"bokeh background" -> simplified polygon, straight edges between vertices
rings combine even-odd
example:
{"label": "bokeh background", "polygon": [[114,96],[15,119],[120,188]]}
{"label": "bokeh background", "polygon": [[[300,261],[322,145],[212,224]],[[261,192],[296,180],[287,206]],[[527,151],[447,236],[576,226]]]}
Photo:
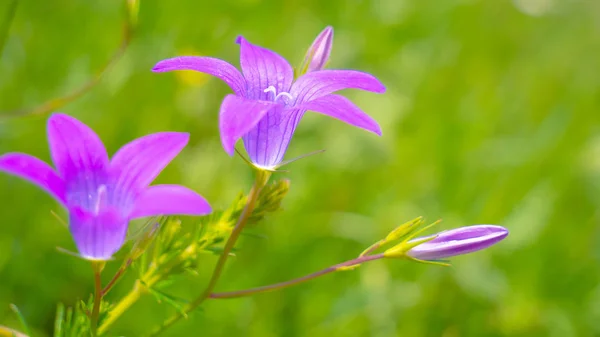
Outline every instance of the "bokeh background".
{"label": "bokeh background", "polygon": [[[600,336],[600,1],[512,0],[412,1],[408,0],[340,1],[141,1],[138,27],[125,54],[86,95],[57,109],[80,119],[97,131],[111,153],[128,141],[151,132],[170,130],[191,132],[191,143],[156,181],[188,185],[204,195],[217,208],[227,207],[239,191],[248,191],[253,175],[238,157],[230,158],[221,149],[217,130],[218,106],[230,89],[217,79],[190,72],[155,74],[150,71],[156,61],[178,55],[211,55],[238,64],[237,34],[276,51],[298,66],[312,40],[327,24],[336,28],[330,68],[358,69],[375,74],[389,87],[383,96],[350,90],[344,93],[382,124],[382,138],[311,112],[302,120],[286,158],[325,148],[326,152],[294,163],[284,175],[293,182],[283,208],[256,229],[268,239],[245,238],[217,288],[221,290],[243,289],[296,277],[351,258],[399,224],[422,214],[430,222],[442,217],[441,229],[480,223],[505,225],[512,232],[505,241],[486,251],[453,259],[453,267],[446,268],[399,261],[378,261],[354,271],[334,274],[288,290],[241,299],[206,302],[202,310],[163,335],[173,336]],[[15,109],[33,107],[77,88],[98,71],[118,47],[125,19],[122,1],[20,0],[0,60],[0,152],[21,151],[49,160],[45,131],[46,115],[9,118]],[[18,305],[37,336],[50,336],[57,302],[73,303],[92,292],[92,273],[88,263],[55,251],[57,246],[75,250],[67,229],[49,213],[60,208],[49,196],[26,182],[3,174],[0,178],[0,324],[19,326],[8,304]],[[147,295],[114,326],[113,334],[137,337],[174,311]],[[187,298],[200,293],[217,258],[207,255],[198,278],[184,277],[172,291]],[[130,288],[133,272],[107,298],[116,299]],[[0,1],[0,27],[5,24],[10,1]]]}

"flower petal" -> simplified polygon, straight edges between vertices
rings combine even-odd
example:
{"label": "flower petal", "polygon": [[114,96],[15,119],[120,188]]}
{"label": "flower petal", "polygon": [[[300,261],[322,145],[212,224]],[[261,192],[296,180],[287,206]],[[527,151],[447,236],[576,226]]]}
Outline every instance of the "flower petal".
{"label": "flower petal", "polygon": [[290,93],[295,99],[295,104],[298,105],[304,103],[343,89],[359,89],[379,93],[385,92],[386,88],[377,78],[367,73],[350,70],[321,70],[308,73],[298,78],[292,87]]}
{"label": "flower petal", "polygon": [[141,194],[136,201],[136,206],[130,218],[135,218],[159,215],[203,215],[211,213],[211,207],[204,198],[194,191],[185,187],[178,185],[156,185],[150,187]]}
{"label": "flower petal", "polygon": [[66,204],[65,191],[65,183],[52,168],[46,163],[35,157],[26,154],[18,153],[10,153],[0,156],[0,170],[23,178],[43,189],[64,205]]}
{"label": "flower petal", "polygon": [[293,70],[289,63],[282,57],[273,51],[254,45],[241,36],[239,36],[236,41],[240,46],[240,63],[244,77],[248,85],[248,91],[247,98],[261,100],[272,100],[273,92],[265,92],[270,86],[274,87],[277,95],[281,92],[289,92],[294,77]]}
{"label": "flower petal", "polygon": [[104,145],[94,131],[86,125],[74,118],[64,114],[54,114],[49,118],[47,127],[48,137],[52,159],[59,174],[68,186],[72,180],[81,180],[83,175],[93,175],[106,169],[108,162],[108,157]]}
{"label": "flower petal", "polygon": [[130,197],[130,193],[137,193],[146,188],[158,175],[179,153],[187,144],[189,139],[189,134],[177,132],[162,132],[145,136],[137,139],[125,145],[115,154],[110,163],[110,175],[113,180],[114,178],[115,192],[114,200],[125,200]]}
{"label": "flower petal", "polygon": [[246,81],[239,71],[234,66],[227,62],[216,58],[206,57],[183,56],[163,60],[159,62],[153,67],[152,71],[157,72],[164,72],[178,70],[192,70],[208,74],[216,77],[222,80],[231,87],[234,92],[239,95],[244,95],[246,91]]}
{"label": "flower petal", "polygon": [[72,207],[69,213],[69,227],[74,240],[81,256],[87,259],[96,260],[109,260],[124,244],[128,227],[128,220],[124,218],[116,210],[107,209],[97,214],[88,211],[78,207]]}
{"label": "flower petal", "polygon": [[324,114],[342,121],[354,126],[370,131],[381,136],[381,129],[377,122],[348,99],[339,95],[331,94],[308,102],[302,105],[302,108]]}
{"label": "flower petal", "polygon": [[229,95],[225,97],[220,109],[219,125],[222,144],[225,150],[229,155],[233,155],[235,144],[237,140],[248,133],[251,129],[255,127],[268,111],[279,105],[276,103],[272,102],[247,99],[233,95]]}
{"label": "flower petal", "polygon": [[411,249],[407,254],[413,257],[422,260],[436,260],[458,255],[466,254],[486,248],[504,239],[508,234],[508,230],[504,227],[492,225],[477,225],[458,228],[437,234],[435,239],[421,244]]}
{"label": "flower petal", "polygon": [[284,157],[285,153],[297,126],[306,111],[298,108],[285,108],[281,105],[271,110],[260,120],[258,124],[247,133],[243,138],[245,147],[252,162],[258,166],[267,169],[274,169],[280,164]]}

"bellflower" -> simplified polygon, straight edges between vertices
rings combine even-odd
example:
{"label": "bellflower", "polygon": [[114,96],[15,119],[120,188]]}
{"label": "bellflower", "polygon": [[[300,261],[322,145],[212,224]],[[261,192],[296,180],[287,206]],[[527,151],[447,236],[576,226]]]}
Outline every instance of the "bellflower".
{"label": "bellflower", "polygon": [[308,72],[319,70],[323,69],[328,61],[331,52],[333,40],[333,28],[330,26],[328,26],[320,33],[309,48],[306,54],[303,62],[300,68],[301,71]]}
{"label": "bellflower", "polygon": [[307,73],[294,80],[294,72],[290,65],[284,58],[272,51],[252,44],[242,37],[238,37],[236,41],[240,46],[240,56],[241,74],[233,65],[217,58],[185,56],[168,59],[158,62],[153,69],[156,73],[177,70],[193,70],[216,76],[230,86],[234,93],[226,96],[221,105],[219,123],[222,145],[228,154],[233,155],[235,143],[242,138],[250,159],[258,167],[265,169],[275,169],[282,161],[286,150],[298,123],[308,109],[340,120],[349,124],[382,135],[378,123],[346,98],[333,93],[340,90],[351,88],[380,93],[385,91],[384,85],[372,75],[354,70],[320,70]]}
{"label": "bellflower", "polygon": [[189,137],[187,133],[171,132],[156,133],[135,140],[122,147],[110,160],[103,144],[93,130],[73,117],[62,114],[54,114],[48,120],[47,129],[51,155],[56,170],[39,159],[23,153],[10,153],[0,156],[0,170],[21,177],[42,188],[64,206],[69,214],[69,228],[81,257],[93,260],[107,260],[124,245],[129,220],[137,218],[159,215],[204,215],[211,211],[209,204],[196,192],[179,185],[149,185],[162,170],[187,144]]}
{"label": "bellflower", "polygon": [[509,233],[507,229],[503,227],[494,225],[472,225],[441,232],[433,236],[415,239],[408,242],[409,244],[422,241],[434,237],[432,240],[421,243],[409,250],[406,255],[419,260],[438,260],[450,257],[469,253],[484,249],[504,239]]}

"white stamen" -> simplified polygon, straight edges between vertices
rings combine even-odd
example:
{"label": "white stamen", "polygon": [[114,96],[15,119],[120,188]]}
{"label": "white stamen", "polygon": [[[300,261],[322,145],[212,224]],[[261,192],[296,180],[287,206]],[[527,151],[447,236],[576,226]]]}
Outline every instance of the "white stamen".
{"label": "white stamen", "polygon": [[275,97],[277,97],[276,90],[277,89],[273,86],[269,86],[268,88],[264,90],[265,93],[272,92]]}
{"label": "white stamen", "polygon": [[282,92],[280,93],[275,97],[274,101],[276,101],[279,97],[284,96],[288,98],[290,100],[294,99],[293,98],[292,95],[286,92]]}
{"label": "white stamen", "polygon": [[96,203],[94,209],[94,211],[97,215],[99,212],[101,207],[107,204],[107,190],[106,185],[100,185],[98,188],[97,192],[97,196]]}
{"label": "white stamen", "polygon": [[293,97],[290,93],[286,92],[280,92],[278,95],[274,86],[270,86],[262,92],[266,92],[264,93],[272,92],[274,97],[273,101],[277,101],[281,96],[286,97],[290,100],[294,99],[293,98]]}

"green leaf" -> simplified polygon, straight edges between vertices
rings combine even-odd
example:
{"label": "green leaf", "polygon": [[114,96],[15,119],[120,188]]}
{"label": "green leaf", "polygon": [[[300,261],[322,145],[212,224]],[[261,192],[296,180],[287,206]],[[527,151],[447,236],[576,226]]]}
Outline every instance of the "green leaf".
{"label": "green leaf", "polygon": [[54,337],[61,337],[64,335],[63,332],[63,326],[65,315],[65,308],[64,304],[58,302],[55,319],[54,333]]}
{"label": "green leaf", "polygon": [[22,327],[24,333],[29,336],[32,336],[31,331],[28,326],[26,321],[24,317],[16,305],[12,304],[10,304],[10,309],[14,312],[18,319]]}
{"label": "green leaf", "polygon": [[189,303],[187,300],[170,295],[159,290],[155,288],[148,288],[148,290],[156,299],[158,303],[164,302],[170,305],[176,309],[183,317],[187,319],[187,314],[184,307]]}

